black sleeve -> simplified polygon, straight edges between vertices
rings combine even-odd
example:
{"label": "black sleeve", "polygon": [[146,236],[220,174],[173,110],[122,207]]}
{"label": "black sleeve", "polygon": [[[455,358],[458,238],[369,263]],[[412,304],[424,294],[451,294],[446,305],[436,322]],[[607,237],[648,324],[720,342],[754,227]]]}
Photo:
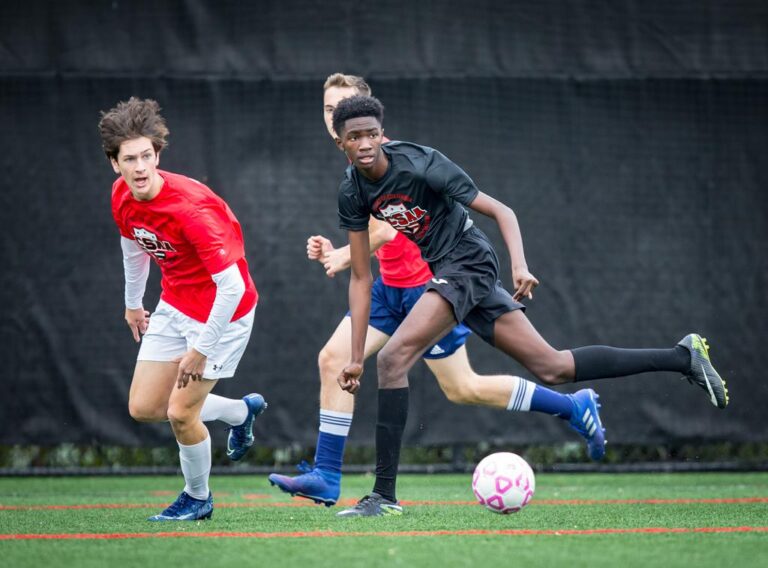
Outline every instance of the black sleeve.
{"label": "black sleeve", "polygon": [[370,213],[367,205],[363,203],[357,190],[355,183],[347,177],[342,182],[339,188],[338,203],[339,227],[345,230],[360,231],[367,230],[368,226]]}
{"label": "black sleeve", "polygon": [[428,185],[432,190],[452,198],[464,205],[469,206],[477,196],[479,190],[467,173],[437,150],[432,149],[426,160],[425,177]]}

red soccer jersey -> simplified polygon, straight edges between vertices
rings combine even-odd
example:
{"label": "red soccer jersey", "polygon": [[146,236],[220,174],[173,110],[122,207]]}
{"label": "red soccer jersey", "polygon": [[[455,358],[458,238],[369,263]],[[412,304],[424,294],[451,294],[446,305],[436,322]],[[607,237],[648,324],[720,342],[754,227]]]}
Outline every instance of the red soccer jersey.
{"label": "red soccer jersey", "polygon": [[207,321],[216,295],[216,286],[211,276],[237,263],[247,290],[233,315],[232,322],[247,314],[256,304],[259,295],[249,273],[244,251],[244,243],[240,224],[226,203],[205,185],[188,177],[158,170],[164,181],[160,194],[147,202],[134,199],[127,184],[122,177],[115,181],[112,190],[112,214],[122,236],[133,240],[154,259],[161,269],[162,299],[189,317],[202,322]]}
{"label": "red soccer jersey", "polygon": [[381,247],[376,252],[376,256],[379,261],[380,273],[384,284],[397,288],[416,287],[424,284],[432,278],[432,274],[427,264],[422,258],[420,250],[416,244],[411,241],[402,233],[398,231],[395,238]]}

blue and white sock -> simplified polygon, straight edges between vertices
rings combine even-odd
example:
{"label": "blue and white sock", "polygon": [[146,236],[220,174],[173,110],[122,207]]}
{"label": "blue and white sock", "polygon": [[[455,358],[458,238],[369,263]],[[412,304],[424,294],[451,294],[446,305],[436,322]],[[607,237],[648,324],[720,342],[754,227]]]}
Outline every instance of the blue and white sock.
{"label": "blue and white sock", "polygon": [[316,468],[341,474],[345,445],[351,425],[353,414],[320,409],[320,422],[314,463]]}
{"label": "blue and white sock", "polygon": [[573,404],[568,396],[519,377],[513,377],[516,381],[513,387],[507,407],[507,411],[527,411],[540,412],[556,416],[568,420],[572,414]]}

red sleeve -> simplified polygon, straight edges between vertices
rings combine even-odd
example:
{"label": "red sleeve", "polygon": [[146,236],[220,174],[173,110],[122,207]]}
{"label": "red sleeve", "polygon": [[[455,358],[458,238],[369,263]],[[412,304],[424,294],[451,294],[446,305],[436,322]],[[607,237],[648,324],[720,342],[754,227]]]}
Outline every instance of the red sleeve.
{"label": "red sleeve", "polygon": [[244,247],[242,238],[229,216],[226,207],[222,205],[206,205],[196,210],[189,218],[189,222],[184,225],[183,232],[196,251],[203,264],[210,274],[215,274],[221,272],[239,260],[244,257]]}
{"label": "red sleeve", "polygon": [[122,219],[120,213],[120,205],[123,201],[121,192],[119,190],[119,185],[122,179],[123,178],[118,178],[113,185],[112,192],[111,209],[112,207],[112,215],[121,235],[126,238],[134,239],[134,237],[125,227],[122,222]]}

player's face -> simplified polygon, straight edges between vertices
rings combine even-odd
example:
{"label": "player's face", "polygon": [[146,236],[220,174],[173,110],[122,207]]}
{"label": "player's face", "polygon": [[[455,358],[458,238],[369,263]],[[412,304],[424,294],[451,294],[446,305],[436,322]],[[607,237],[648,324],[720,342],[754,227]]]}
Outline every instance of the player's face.
{"label": "player's face", "polygon": [[378,120],[374,117],[360,117],[347,120],[340,139],[337,143],[341,149],[345,152],[352,163],[363,175],[370,179],[378,179],[386,173],[388,162],[386,157],[381,150],[383,130]]}
{"label": "player's face", "polygon": [[121,144],[117,159],[111,160],[114,171],[125,179],[134,198],[141,201],[150,200],[155,197],[162,187],[163,180],[157,172],[157,167],[159,163],[159,156],[155,151],[150,139],[143,137],[125,141]]}
{"label": "player's face", "polygon": [[324,108],[324,119],[328,132],[335,141],[338,137],[332,126],[332,116],[335,109],[340,101],[355,95],[359,94],[356,88],[352,87],[338,87],[334,86],[329,88],[325,91],[323,104]]}

